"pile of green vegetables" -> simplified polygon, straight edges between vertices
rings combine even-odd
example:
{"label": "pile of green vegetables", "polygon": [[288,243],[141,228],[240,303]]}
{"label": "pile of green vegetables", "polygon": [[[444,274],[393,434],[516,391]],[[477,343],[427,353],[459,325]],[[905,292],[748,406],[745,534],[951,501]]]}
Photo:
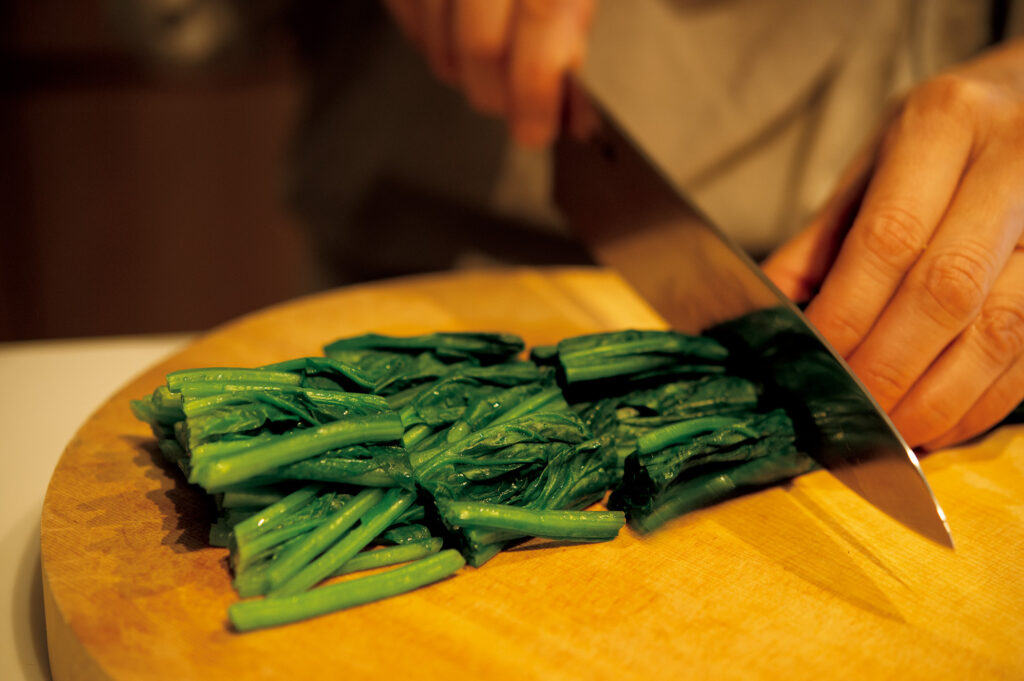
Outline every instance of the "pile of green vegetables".
{"label": "pile of green vegetables", "polygon": [[[651,531],[671,518],[748,490],[791,478],[815,466],[800,450],[790,416],[767,400],[762,382],[714,335],[691,336],[669,331],[624,331],[569,338],[554,346],[534,348],[525,360],[523,340],[506,334],[444,333],[402,338],[368,334],[327,344],[323,356],[299,358],[258,368],[204,368],[174,372],[149,396],[131,403],[135,416],[151,425],[162,454],[215,500],[218,515],[210,530],[210,543],[229,548],[235,588],[243,599],[229,607],[229,618],[238,631],[287,623],[402,593],[452,575],[464,565],[480,566],[508,545],[533,537],[586,542],[612,540],[627,520],[639,531]],[[330,580],[339,575],[395,565],[402,566],[346,580]],[[607,510],[585,510],[607,496]]]}

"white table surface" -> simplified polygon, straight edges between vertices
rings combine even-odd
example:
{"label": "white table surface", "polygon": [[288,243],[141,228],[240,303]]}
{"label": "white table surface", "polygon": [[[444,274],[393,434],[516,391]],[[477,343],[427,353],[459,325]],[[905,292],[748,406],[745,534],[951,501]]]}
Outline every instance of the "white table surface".
{"label": "white table surface", "polygon": [[4,468],[0,478],[0,662],[0,679],[7,681],[45,681],[50,679],[44,624],[39,536],[40,516],[45,491],[59,456],[80,425],[113,393],[141,371],[186,345],[193,337],[187,334],[152,336],[138,336],[0,344],[0,459]]}

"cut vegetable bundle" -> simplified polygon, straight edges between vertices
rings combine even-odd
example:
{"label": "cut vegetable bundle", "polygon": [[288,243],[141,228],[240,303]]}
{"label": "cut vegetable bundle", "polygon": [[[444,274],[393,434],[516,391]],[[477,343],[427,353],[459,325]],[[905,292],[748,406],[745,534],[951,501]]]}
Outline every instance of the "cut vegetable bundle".
{"label": "cut vegetable bundle", "polygon": [[[201,368],[172,373],[154,393],[131,404],[136,416],[151,425],[162,454],[215,500],[219,514],[211,529],[211,543],[229,548],[235,587],[244,600],[228,610],[233,625],[240,631],[294,621],[398,594],[447,577],[467,563],[479,567],[510,543],[533,537],[589,542],[613,539],[628,518],[635,529],[650,530],[676,515],[803,472],[814,465],[798,451],[793,426],[785,411],[765,404],[761,383],[739,374],[726,346],[711,337],[660,331],[623,331],[567,339],[556,346],[533,349],[529,360],[519,359],[523,341],[507,334],[443,333],[401,339],[372,334],[331,342],[322,357],[296,358],[259,368]],[[603,499],[610,489],[609,511],[583,510]],[[336,580],[340,575],[380,568],[385,572]]]}

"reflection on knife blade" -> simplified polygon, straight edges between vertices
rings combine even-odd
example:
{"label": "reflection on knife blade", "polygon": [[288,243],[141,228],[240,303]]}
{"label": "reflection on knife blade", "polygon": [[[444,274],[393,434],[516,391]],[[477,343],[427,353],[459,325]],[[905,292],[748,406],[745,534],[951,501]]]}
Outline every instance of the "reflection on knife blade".
{"label": "reflection on knife blade", "polygon": [[[854,491],[890,516],[938,543],[953,547],[948,526],[915,457],[886,416],[841,359],[794,306],[763,275],[754,263],[684,199],[603,113],[594,135],[585,142],[562,138],[555,147],[555,198],[574,231],[584,240],[598,261],[618,271],[674,329],[696,334],[722,323],[716,332],[742,354],[763,363],[772,360],[770,383],[787,405],[801,405],[796,414],[806,451]],[[755,314],[772,321],[770,325],[760,324]],[[744,323],[733,322],[746,314]]]}

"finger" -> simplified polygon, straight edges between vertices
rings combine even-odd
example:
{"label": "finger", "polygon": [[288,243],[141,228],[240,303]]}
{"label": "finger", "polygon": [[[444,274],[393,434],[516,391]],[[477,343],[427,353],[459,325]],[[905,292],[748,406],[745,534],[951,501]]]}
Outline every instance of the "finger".
{"label": "finger", "polygon": [[505,73],[505,64],[512,12],[512,0],[458,0],[454,7],[454,33],[455,59],[460,81],[471,105],[483,113],[500,114],[505,112],[507,80]]}
{"label": "finger", "polygon": [[422,44],[432,71],[443,82],[454,85],[457,81],[457,73],[452,40],[452,0],[420,0],[420,17],[422,29]]}
{"label": "finger", "polygon": [[841,177],[836,191],[823,208],[807,227],[777,250],[762,263],[762,270],[785,295],[795,301],[807,301],[814,295],[834,262],[840,246],[863,199],[874,160],[874,143],[857,156]]}
{"label": "finger", "polygon": [[577,70],[581,68],[583,63],[586,51],[586,37],[592,23],[596,8],[596,0],[576,0],[574,4],[573,17],[577,23],[577,27],[580,38],[570,61],[570,70]]}
{"label": "finger", "polygon": [[899,401],[935,359],[976,317],[998,276],[1003,271],[1024,227],[1024,199],[1016,190],[1024,181],[1024,163],[997,152],[983,154],[968,170],[947,213],[924,255],[913,267],[868,336],[847,359],[849,364],[887,412]]}
{"label": "finger", "polygon": [[1024,399],[1024,358],[1021,358],[992,385],[953,428],[941,436],[925,444],[922,448],[931,451],[957,444],[982,433],[1005,419]]}
{"label": "finger", "polygon": [[412,43],[420,49],[423,49],[422,23],[420,13],[422,6],[419,0],[385,0],[384,4],[398,25],[400,29]]}
{"label": "finger", "polygon": [[565,128],[570,137],[578,141],[585,141],[590,139],[601,130],[601,123],[600,114],[578,83],[568,81],[566,87]]}
{"label": "finger", "polygon": [[514,16],[509,68],[510,72],[510,123],[513,136],[521,143],[528,146],[544,146],[552,141],[557,131],[563,94],[563,79],[567,71],[577,66],[582,57],[586,26],[585,15],[589,3],[578,0],[524,0],[517,4]]}
{"label": "finger", "polygon": [[935,440],[949,431],[962,420],[993,384],[1024,355],[1024,250],[1018,250],[1010,258],[995,283],[978,316],[940,356],[895,408],[891,415],[895,425],[910,445],[914,446]]}
{"label": "finger", "polygon": [[878,163],[858,215],[831,270],[807,310],[808,317],[843,356],[848,356],[866,336],[911,267],[921,254],[950,202],[968,160],[973,136],[962,121],[943,109],[930,116],[923,113],[924,105],[909,104],[894,122],[887,140],[880,151]]}

